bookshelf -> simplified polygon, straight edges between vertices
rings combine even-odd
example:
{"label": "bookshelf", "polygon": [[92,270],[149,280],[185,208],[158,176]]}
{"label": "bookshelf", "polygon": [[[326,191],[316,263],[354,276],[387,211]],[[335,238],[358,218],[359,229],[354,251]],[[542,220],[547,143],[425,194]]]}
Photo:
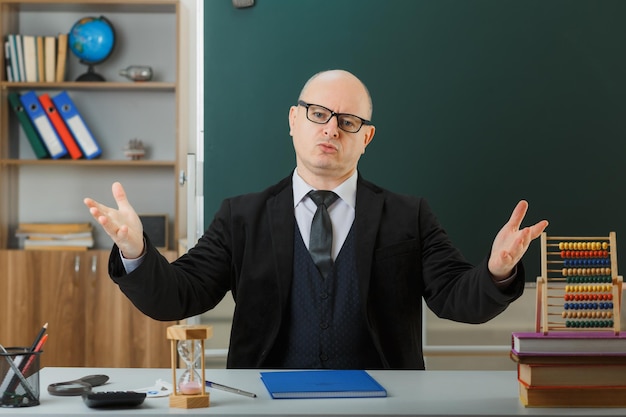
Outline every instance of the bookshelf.
{"label": "bookshelf", "polygon": [[[169,247],[174,249],[176,241],[185,234],[185,226],[181,224],[178,173],[184,162],[185,146],[178,136],[179,68],[178,50],[179,34],[179,4],[173,0],[32,1],[0,0],[0,32],[5,40],[8,33],[30,34],[44,36],[67,32],[78,19],[87,16],[105,16],[115,27],[116,44],[112,55],[103,63],[95,66],[97,72],[106,77],[106,82],[79,82],[73,81],[87,69],[72,53],[68,52],[66,81],[58,83],[6,82],[4,56],[0,57],[0,170],[0,192],[7,197],[0,206],[0,248],[18,249],[18,242],[12,237],[19,222],[53,221],[58,222],[90,221],[89,215],[82,204],[83,197],[88,196],[113,204],[109,185],[117,179],[124,184],[136,210],[143,213],[167,213],[170,220]],[[64,90],[68,92],[102,148],[102,156],[94,160],[53,160],[36,158],[6,98],[10,92],[24,93],[31,90],[52,95]],[[154,79],[148,82],[132,82],[119,75],[118,71],[130,65],[150,65],[154,70]],[[126,159],[123,150],[130,139],[141,139],[147,147],[146,158],[136,161]],[[41,200],[41,190],[55,190],[45,193],[45,206],[60,208],[54,213],[42,212],[36,201]],[[109,248],[109,238],[101,233],[95,236],[97,248]]]}
{"label": "bookshelf", "polygon": [[[179,174],[185,163],[187,143],[179,135],[181,90],[180,37],[180,8],[178,0],[102,0],[96,1],[52,0],[0,0],[0,32],[4,44],[8,34],[15,33],[42,36],[67,33],[75,22],[86,16],[104,16],[114,25],[116,41],[112,55],[94,69],[107,80],[103,82],[76,82],[76,78],[88,70],[68,48],[65,80],[61,82],[8,82],[4,54],[0,55],[0,273],[10,281],[0,294],[0,307],[9,318],[17,314],[9,308],[20,308],[20,325],[0,328],[0,342],[4,345],[27,345],[32,332],[50,317],[56,317],[55,328],[76,327],[75,319],[85,326],[78,333],[88,336],[95,320],[107,340],[118,340],[119,332],[134,332],[119,340],[132,340],[139,352],[147,352],[151,345],[168,347],[163,329],[172,323],[155,323],[126,303],[121,293],[108,277],[106,262],[111,245],[110,240],[100,228],[94,228],[95,248],[85,253],[54,251],[23,251],[14,234],[20,222],[93,222],[82,200],[88,196],[109,205],[115,205],[111,192],[111,183],[119,180],[125,187],[132,205],[139,214],[167,214],[169,241],[164,253],[170,260],[176,257],[176,244],[185,234],[185,198],[179,183]],[[66,90],[103,150],[98,159],[37,159],[7,99],[11,92],[22,94],[29,91],[52,96]],[[26,295],[27,289],[50,288],[48,283],[42,285],[47,275],[53,275],[59,286],[69,292],[64,299],[70,308],[60,318],[55,311],[54,302],[44,303],[36,309]],[[86,347],[70,347],[73,337],[49,345],[48,350],[74,352],[72,366],[94,366],[96,358]],[[139,358],[131,359],[118,352],[110,355],[114,360],[106,366],[169,366],[169,357]],[[151,81],[133,82],[117,73],[130,65],[147,65],[152,67],[154,75]],[[124,154],[124,148],[131,139],[140,139],[146,146],[146,158],[131,161]],[[46,366],[69,366],[68,357],[51,355],[42,359]],[[13,279],[26,286],[26,292],[9,300]],[[120,308],[111,324],[107,324],[105,314],[93,315],[96,310],[109,311]],[[131,330],[128,323],[135,323]]]}

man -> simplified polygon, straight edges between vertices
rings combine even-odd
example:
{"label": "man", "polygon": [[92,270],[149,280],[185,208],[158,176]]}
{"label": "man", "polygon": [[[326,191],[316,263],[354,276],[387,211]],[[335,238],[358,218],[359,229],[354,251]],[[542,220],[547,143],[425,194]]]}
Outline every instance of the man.
{"label": "man", "polygon": [[[524,291],[524,271],[520,260],[531,242],[547,227],[547,220],[520,230],[528,205],[522,200],[493,241],[490,257],[472,267],[453,246],[424,199],[394,194],[364,180],[357,170],[357,162],[374,136],[375,128],[371,123],[372,102],[365,84],[349,72],[335,69],[314,75],[305,85],[296,104],[289,109],[289,125],[298,164],[292,175],[263,191],[225,200],[205,234],[189,252],[170,265],[143,234],[141,223],[118,182],[112,186],[118,209],[109,208],[90,199],[84,199],[91,213],[115,242],[110,261],[110,276],[141,311],[158,320],[174,320],[200,314],[216,306],[230,289],[236,303],[227,366],[233,368],[376,368],[423,369],[421,298],[440,317],[471,323],[485,322],[501,312]],[[335,193],[325,209],[332,223],[332,238],[322,235],[315,226],[318,209],[310,190],[331,190]],[[320,256],[319,241],[331,238],[330,254]]]}

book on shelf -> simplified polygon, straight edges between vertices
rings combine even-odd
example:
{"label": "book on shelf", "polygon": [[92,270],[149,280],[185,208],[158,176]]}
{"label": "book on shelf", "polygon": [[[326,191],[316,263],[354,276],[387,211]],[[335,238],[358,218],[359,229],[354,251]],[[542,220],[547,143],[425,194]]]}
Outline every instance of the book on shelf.
{"label": "book on shelf", "polygon": [[[18,43],[19,34],[8,34],[7,37],[9,43],[11,59],[12,72],[13,76],[13,81],[17,82],[24,81],[23,76],[23,69],[20,64],[21,50],[21,39]],[[17,52],[19,47],[19,53]]]}
{"label": "book on shelf", "polygon": [[68,34],[64,33],[59,33],[57,37],[56,60],[56,65],[55,78],[56,82],[61,82],[65,81],[66,66],[67,58],[68,38]]}
{"label": "book on shelf", "polygon": [[38,239],[28,238],[24,240],[23,245],[24,249],[35,249],[39,250],[44,249],[57,249],[61,248],[65,249],[70,248],[78,248],[85,249],[93,247],[94,241],[92,237],[87,238],[67,239],[57,239],[53,238],[47,239]]}
{"label": "book on shelf", "polygon": [[622,386],[617,387],[560,387],[538,388],[528,387],[521,383],[519,385],[519,397],[522,404],[527,407],[626,407],[626,387]]}
{"label": "book on shelf", "polygon": [[613,331],[561,331],[545,334],[538,332],[512,332],[512,349],[517,355],[534,354],[549,354],[558,355],[573,354],[580,355],[613,354],[622,354],[626,355],[626,334],[622,333],[616,335]]}
{"label": "book on shelf", "polygon": [[23,43],[21,34],[15,34],[14,36],[17,61],[18,65],[19,77],[19,81],[24,82],[26,81],[25,68],[24,58],[23,51]]}
{"label": "book on shelf", "polygon": [[22,43],[24,60],[25,82],[38,82],[37,70],[38,72],[37,61],[37,54],[36,37],[31,35],[22,35]]}
{"label": "book on shelf", "polygon": [[8,100],[10,105],[17,117],[22,129],[24,132],[32,148],[36,158],[40,159],[49,157],[48,152],[37,130],[33,124],[29,116],[27,114],[17,92],[8,92]]}
{"label": "book on shelf", "polygon": [[74,136],[72,135],[48,94],[44,93],[39,96],[39,100],[45,112],[55,129],[57,134],[62,141],[72,159],[80,159],[83,155],[75,140]]}
{"label": "book on shelf", "polygon": [[607,363],[603,364],[520,364],[517,365],[518,371],[518,381],[529,387],[555,386],[566,387],[607,386],[622,386],[626,387],[626,364]]}
{"label": "book on shelf", "polygon": [[18,224],[18,228],[16,234],[30,234],[35,233],[55,235],[65,235],[75,233],[86,233],[84,232],[92,233],[93,227],[90,222],[62,223],[46,222],[23,222]]}
{"label": "book on shelf", "polygon": [[6,80],[10,82],[14,82],[13,73],[11,60],[10,43],[8,40],[4,42],[5,65],[6,75]]}
{"label": "book on shelf", "polygon": [[43,246],[39,247],[30,247],[24,248],[24,250],[28,250],[35,251],[33,250],[42,251],[88,251],[86,250],[90,249],[84,246]]}
{"label": "book on shelf", "polygon": [[38,240],[50,240],[48,239],[64,241],[78,239],[84,239],[92,237],[92,230],[81,232],[59,233],[33,232],[27,232],[17,229],[19,230],[15,233],[16,237],[23,239]]}
{"label": "book on shelf", "polygon": [[34,249],[41,250],[45,249],[54,250],[85,250],[94,246],[93,231],[92,223],[20,223],[15,234],[17,238],[21,241],[24,249]]}
{"label": "book on shelf", "polygon": [[45,73],[44,50],[44,36],[36,36],[37,64],[37,78],[39,82],[45,82]]}
{"label": "book on shelf", "polygon": [[345,398],[368,397],[387,397],[387,392],[379,383],[364,370],[306,370],[304,371],[279,371],[261,372],[261,379],[271,396],[276,399],[299,398]]}
{"label": "book on shelf", "polygon": [[52,36],[44,36],[44,70],[45,76],[44,78],[46,82],[55,82],[56,76],[56,37]]}

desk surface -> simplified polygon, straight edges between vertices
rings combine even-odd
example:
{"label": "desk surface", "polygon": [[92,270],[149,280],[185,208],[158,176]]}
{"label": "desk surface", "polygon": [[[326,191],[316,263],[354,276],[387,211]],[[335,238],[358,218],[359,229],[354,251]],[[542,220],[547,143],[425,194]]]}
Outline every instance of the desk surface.
{"label": "desk surface", "polygon": [[[272,400],[260,379],[258,370],[220,370],[208,369],[205,377],[215,382],[256,393],[258,397],[252,398],[210,389],[210,408],[186,410],[170,408],[168,397],[148,398],[140,407],[132,408],[132,415],[159,416],[174,414],[190,415],[243,416],[380,416],[384,415],[421,416],[513,416],[526,415],[539,416],[546,415],[589,416],[624,415],[626,410],[622,408],[525,408],[518,400],[518,385],[515,371],[368,371],[388,392],[388,398]],[[128,415],[131,410],[100,410],[87,408],[80,397],[56,397],[48,395],[47,386],[51,383],[75,379],[92,374],[106,374],[111,378],[106,385],[93,389],[99,391],[128,390],[143,388],[154,385],[157,379],[171,381],[171,369],[77,368],[43,368],[40,376],[41,402],[39,406],[18,409],[0,408],[0,416],[88,416],[109,414]]]}

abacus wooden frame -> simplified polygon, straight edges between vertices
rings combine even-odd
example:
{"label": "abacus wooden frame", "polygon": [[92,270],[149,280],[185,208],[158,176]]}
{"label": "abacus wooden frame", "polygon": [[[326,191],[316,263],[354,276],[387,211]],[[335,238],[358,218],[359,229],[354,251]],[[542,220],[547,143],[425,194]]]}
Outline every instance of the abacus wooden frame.
{"label": "abacus wooden frame", "polygon": [[620,318],[623,277],[618,274],[616,236],[615,232],[610,232],[608,236],[599,237],[587,236],[549,236],[544,232],[541,236],[541,275],[537,279],[536,312],[535,331],[547,334],[551,331],[558,331],[562,330],[573,331],[579,330],[584,331],[595,330],[588,328],[574,328],[562,326],[557,326],[549,320],[549,316],[554,315],[549,309],[555,305],[549,303],[550,299],[564,298],[553,293],[564,292],[566,276],[554,269],[548,269],[548,263],[555,264],[561,261],[550,260],[549,255],[557,253],[548,249],[559,244],[554,241],[597,241],[608,242],[610,262],[611,289],[613,304],[612,314],[613,322],[612,330],[617,336],[621,327]]}

